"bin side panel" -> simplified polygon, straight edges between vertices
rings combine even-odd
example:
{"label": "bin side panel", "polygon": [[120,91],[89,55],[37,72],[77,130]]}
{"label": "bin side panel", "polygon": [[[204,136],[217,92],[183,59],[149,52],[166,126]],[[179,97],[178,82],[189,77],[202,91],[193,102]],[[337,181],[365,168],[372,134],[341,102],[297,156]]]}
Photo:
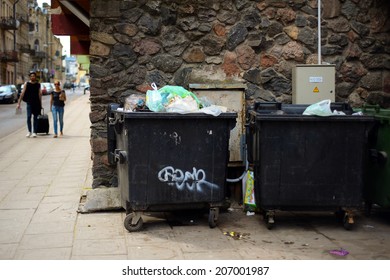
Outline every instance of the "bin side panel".
{"label": "bin side panel", "polygon": [[378,151],[385,152],[387,155],[387,160],[383,161],[379,160],[371,160],[369,163],[368,177],[365,186],[365,200],[371,203],[377,204],[382,207],[390,208],[390,110],[381,110],[376,117],[377,121],[376,126],[374,143],[371,143],[372,147]]}
{"label": "bin side panel", "polygon": [[[129,210],[128,201],[130,201],[129,185],[129,181],[128,162],[126,161],[123,163],[117,163],[118,186],[120,188],[121,198],[121,204],[124,209]],[[126,128],[122,125],[118,125],[115,127],[116,141],[116,147],[118,150],[125,151],[127,150],[128,142],[127,135],[125,134]]]}

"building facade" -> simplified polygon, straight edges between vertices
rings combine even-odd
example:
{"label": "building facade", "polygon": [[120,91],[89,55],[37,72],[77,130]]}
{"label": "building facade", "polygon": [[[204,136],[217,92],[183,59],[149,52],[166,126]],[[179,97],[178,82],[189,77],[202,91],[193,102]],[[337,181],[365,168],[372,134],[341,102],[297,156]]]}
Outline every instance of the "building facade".
{"label": "building facade", "polygon": [[62,64],[62,46],[60,40],[52,34],[49,9],[38,7],[37,1],[25,0],[1,0],[0,6],[0,84],[19,84],[25,82],[28,78],[29,71],[37,71],[41,81],[50,81],[54,79],[63,80],[64,74]]}

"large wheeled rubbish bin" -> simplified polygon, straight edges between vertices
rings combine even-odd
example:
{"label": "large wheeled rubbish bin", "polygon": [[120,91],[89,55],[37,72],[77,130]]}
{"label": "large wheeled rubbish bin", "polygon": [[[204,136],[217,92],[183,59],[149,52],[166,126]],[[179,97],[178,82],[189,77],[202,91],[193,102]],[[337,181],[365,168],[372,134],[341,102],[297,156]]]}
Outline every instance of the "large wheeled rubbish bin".
{"label": "large wheeled rubbish bin", "polygon": [[116,163],[122,204],[127,215],[123,224],[128,231],[136,231],[142,228],[143,222],[141,215],[144,212],[173,212],[179,210],[209,210],[209,226],[212,228],[216,226],[220,207],[225,205],[226,195],[226,180],[229,155],[229,139],[230,131],[235,126],[237,113],[223,113],[216,117],[202,113],[191,113],[187,114],[147,112],[125,112],[118,110],[118,104],[110,104],[108,110],[108,153],[110,163]]}
{"label": "large wheeled rubbish bin", "polygon": [[383,208],[390,208],[390,162],[389,158],[390,152],[390,110],[381,108],[377,105],[366,105],[361,108],[355,110],[360,111],[365,115],[375,116],[375,126],[373,131],[370,136],[370,156],[368,166],[368,176],[365,184],[364,197],[367,214],[371,212],[372,205],[375,204]]}
{"label": "large wheeled rubbish bin", "polygon": [[[301,115],[308,105],[290,105],[278,104],[274,109],[260,104],[257,110],[250,111],[249,135],[251,144],[248,149],[253,161],[254,171],[256,205],[262,210],[266,224],[269,229],[275,224],[275,210],[311,211],[320,210],[335,210],[342,213],[344,227],[349,230],[354,222],[353,216],[356,209],[361,207],[363,200],[362,196],[365,172],[365,161],[368,155],[368,135],[373,126],[374,121],[373,117],[367,116],[339,115],[324,117]],[[346,110],[343,104],[332,104],[333,109],[339,109],[348,114],[353,113],[352,109]]]}

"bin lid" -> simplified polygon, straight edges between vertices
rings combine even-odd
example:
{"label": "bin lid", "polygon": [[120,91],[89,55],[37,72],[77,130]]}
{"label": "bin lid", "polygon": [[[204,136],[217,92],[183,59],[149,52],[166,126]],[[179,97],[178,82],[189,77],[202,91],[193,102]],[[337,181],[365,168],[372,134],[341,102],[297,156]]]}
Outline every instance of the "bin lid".
{"label": "bin lid", "polygon": [[236,119],[237,117],[237,113],[235,112],[228,112],[222,113],[218,116],[215,116],[199,112],[182,114],[178,113],[158,112],[132,112],[114,111],[118,114],[123,115],[124,118],[129,118],[134,119],[138,118],[143,119],[210,119],[217,118],[222,119],[220,118],[231,119]]}
{"label": "bin lid", "polygon": [[[260,113],[272,113],[278,110],[280,110],[288,114],[297,114],[301,115],[310,104],[286,104],[278,102],[256,102],[254,106],[254,111],[256,111]],[[338,110],[336,111],[341,111],[348,115],[352,115],[353,111],[352,107],[349,104],[340,102],[332,102],[330,106],[331,111]]]}
{"label": "bin lid", "polygon": [[263,121],[301,121],[305,122],[309,121],[322,122],[330,122],[328,121],[335,122],[372,122],[375,120],[374,116],[362,115],[364,116],[358,115],[337,115],[325,116],[304,115],[295,113],[286,113],[282,111],[277,111],[273,113],[262,114],[261,112],[252,111],[248,112],[253,116],[254,116],[256,120]]}
{"label": "bin lid", "polygon": [[361,108],[357,108],[353,110],[355,111],[358,112],[363,112],[364,115],[374,116],[375,118],[376,119],[382,122],[390,122],[390,109],[384,109],[379,107],[381,106],[377,105],[365,105]]}

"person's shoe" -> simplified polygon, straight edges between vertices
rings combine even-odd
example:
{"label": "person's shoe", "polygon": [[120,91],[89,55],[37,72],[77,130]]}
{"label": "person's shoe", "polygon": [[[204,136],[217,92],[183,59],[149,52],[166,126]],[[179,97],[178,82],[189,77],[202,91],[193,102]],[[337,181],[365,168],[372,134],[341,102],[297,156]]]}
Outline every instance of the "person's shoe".
{"label": "person's shoe", "polygon": [[53,138],[57,138],[57,134],[56,133],[53,137]]}
{"label": "person's shoe", "polygon": [[61,136],[63,136],[63,132],[61,130],[60,135]]}
{"label": "person's shoe", "polygon": [[28,132],[26,135],[27,139],[28,138],[31,136],[31,132]]}
{"label": "person's shoe", "polygon": [[35,138],[37,137],[37,134],[36,133],[32,133],[32,137]]}

